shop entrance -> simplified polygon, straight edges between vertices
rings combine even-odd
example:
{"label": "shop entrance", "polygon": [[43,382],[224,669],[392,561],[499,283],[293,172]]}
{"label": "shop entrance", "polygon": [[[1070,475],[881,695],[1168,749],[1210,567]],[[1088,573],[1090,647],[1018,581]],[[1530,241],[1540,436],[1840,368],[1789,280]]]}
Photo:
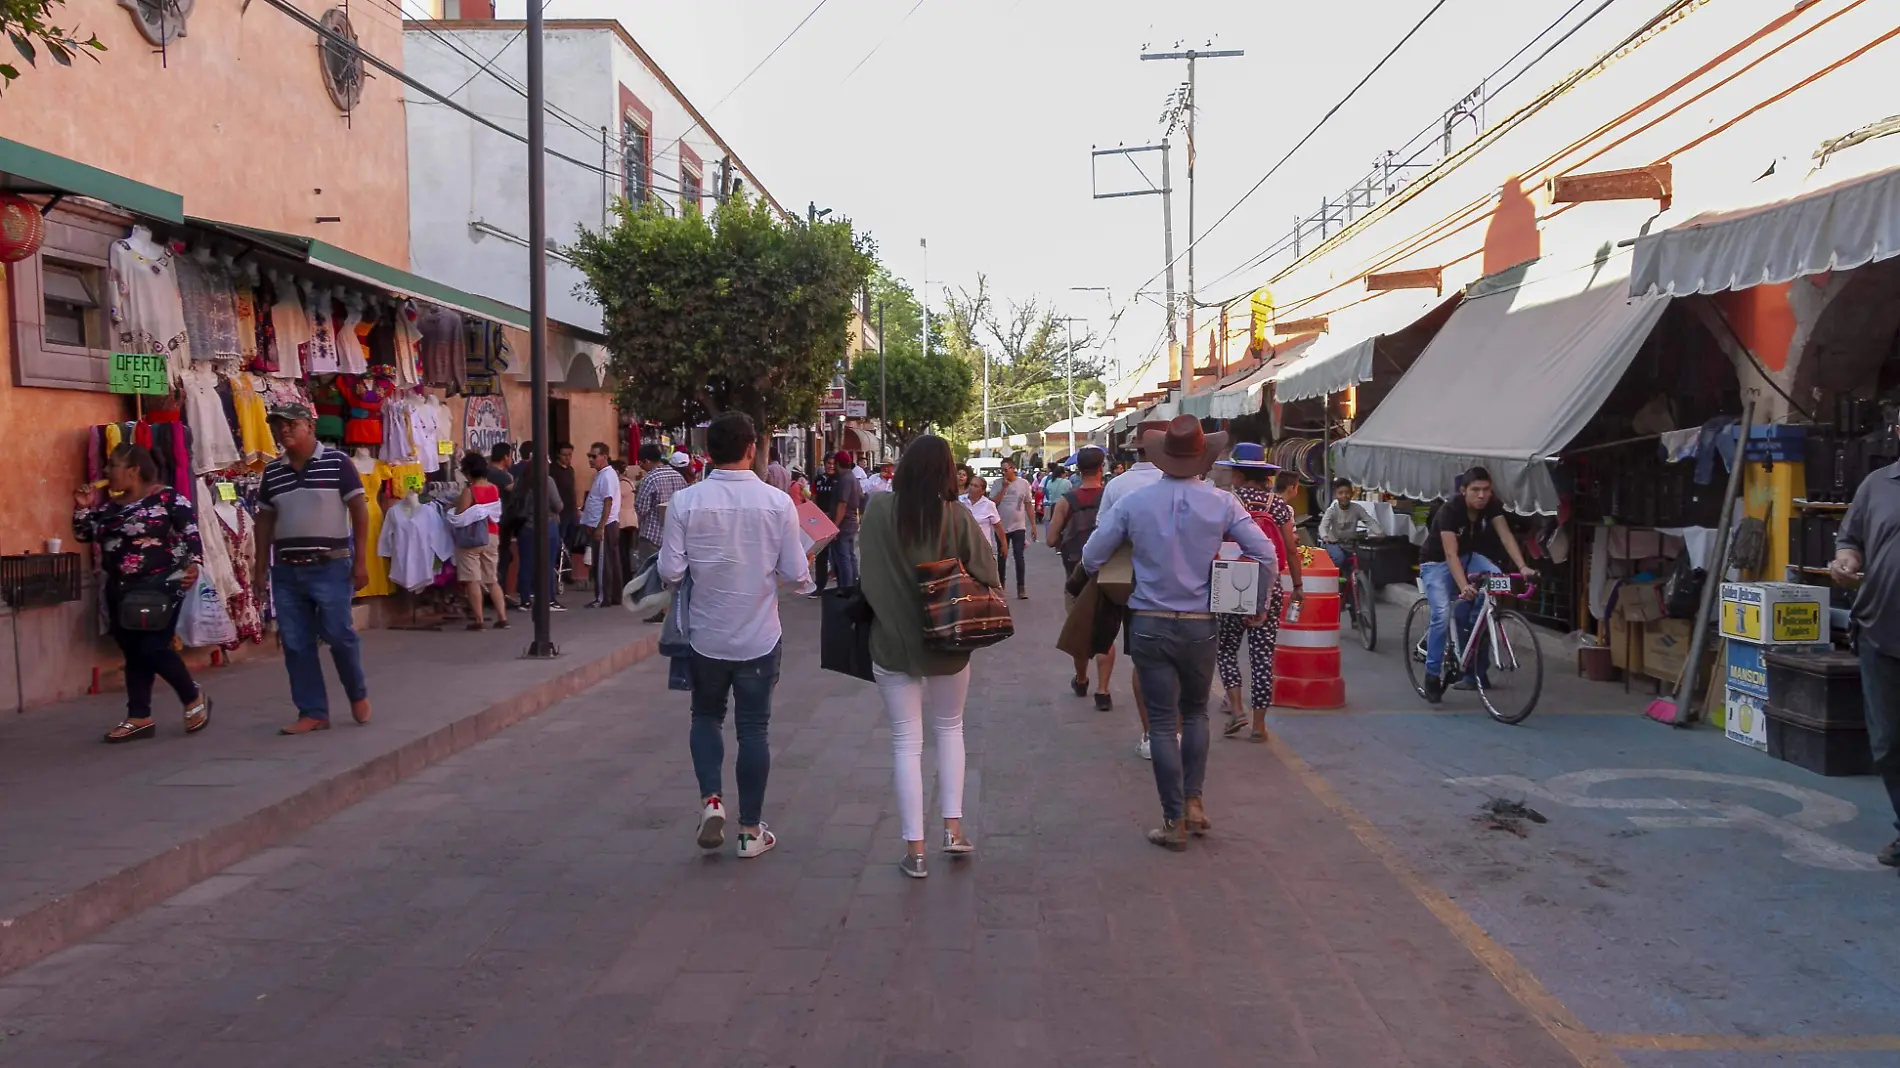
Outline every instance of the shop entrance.
{"label": "shop entrance", "polygon": [[550,442],[571,442],[570,433],[570,403],[567,399],[550,398],[549,403],[548,421]]}

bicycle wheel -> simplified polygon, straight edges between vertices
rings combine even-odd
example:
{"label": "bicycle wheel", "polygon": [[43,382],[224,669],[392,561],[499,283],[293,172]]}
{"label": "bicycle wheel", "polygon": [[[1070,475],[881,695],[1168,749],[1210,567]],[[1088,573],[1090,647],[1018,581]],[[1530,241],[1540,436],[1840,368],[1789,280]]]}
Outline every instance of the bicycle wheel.
{"label": "bicycle wheel", "polygon": [[1514,611],[1499,611],[1496,616],[1496,626],[1501,648],[1494,664],[1488,635],[1481,639],[1477,652],[1478,662],[1477,684],[1481,698],[1491,716],[1499,722],[1509,725],[1519,724],[1531,714],[1539,697],[1543,680],[1543,661],[1534,629],[1526,617]]}
{"label": "bicycle wheel", "polygon": [[1351,580],[1354,609],[1354,624],[1364,648],[1368,651],[1375,651],[1377,642],[1377,616],[1373,586],[1369,576],[1364,570],[1355,570]]}
{"label": "bicycle wheel", "polygon": [[1414,690],[1420,697],[1424,697],[1425,662],[1424,645],[1430,622],[1430,605],[1426,600],[1422,599],[1414,603],[1407,616],[1403,636],[1402,654],[1405,661],[1408,678]]}

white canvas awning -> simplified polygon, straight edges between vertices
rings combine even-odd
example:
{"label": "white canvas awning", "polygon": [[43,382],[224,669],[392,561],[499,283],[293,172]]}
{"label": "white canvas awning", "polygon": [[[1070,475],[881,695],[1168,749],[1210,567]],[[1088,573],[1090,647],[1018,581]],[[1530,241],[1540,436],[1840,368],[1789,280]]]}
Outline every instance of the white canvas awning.
{"label": "white canvas awning", "polygon": [[1463,298],[1458,295],[1446,298],[1432,291],[1395,291],[1333,317],[1327,336],[1312,347],[1307,353],[1272,375],[1275,398],[1284,404],[1338,393],[1374,377],[1374,362],[1381,340],[1404,332],[1449,303],[1454,304]]}
{"label": "white canvas awning", "polygon": [[1577,266],[1540,260],[1477,282],[1412,367],[1358,430],[1333,448],[1334,471],[1362,485],[1409,498],[1429,500],[1449,495],[1457,475],[1474,464],[1488,466],[1505,507],[1521,514],[1554,513],[1560,501],[1547,464],[1588,422],[1623,375],[1667,305],[1668,298],[1626,296],[1630,255],[1626,249],[1603,262]]}
{"label": "white canvas awning", "polygon": [[1671,296],[1714,293],[1788,281],[1808,275],[1849,269],[1900,255],[1900,165],[1894,165],[1900,150],[1900,135],[1889,145],[1870,145],[1846,153],[1804,178],[1771,176],[1751,185],[1734,206],[1704,211],[1676,225],[1657,228],[1637,239],[1629,291],[1633,296],[1654,293]]}
{"label": "white canvas awning", "polygon": [[1310,351],[1316,340],[1310,338],[1295,344],[1287,345],[1277,350],[1267,362],[1237,382],[1215,391],[1203,398],[1205,412],[1187,412],[1217,419],[1234,419],[1260,412],[1265,393],[1274,375]]}
{"label": "white canvas awning", "polygon": [[1043,431],[1042,436],[1046,439],[1065,437],[1072,431],[1080,438],[1105,430],[1113,420],[1113,417],[1102,415],[1078,415],[1070,419],[1058,420]]}

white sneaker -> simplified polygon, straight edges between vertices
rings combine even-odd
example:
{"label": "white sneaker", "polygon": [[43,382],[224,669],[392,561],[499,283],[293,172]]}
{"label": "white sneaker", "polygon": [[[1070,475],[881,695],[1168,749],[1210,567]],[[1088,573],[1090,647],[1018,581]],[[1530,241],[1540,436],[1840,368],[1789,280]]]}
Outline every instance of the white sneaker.
{"label": "white sneaker", "polygon": [[1138,746],[1138,753],[1141,759],[1148,760],[1152,760],[1151,742],[1148,736],[1144,734]]}
{"label": "white sneaker", "polygon": [[724,828],[726,819],[721,799],[716,796],[706,801],[698,826],[697,843],[703,850],[716,850],[724,844]]}
{"label": "white sneaker", "polygon": [[750,834],[740,831],[737,840],[737,856],[743,859],[755,858],[775,848],[777,840],[767,825],[761,823],[757,834]]}

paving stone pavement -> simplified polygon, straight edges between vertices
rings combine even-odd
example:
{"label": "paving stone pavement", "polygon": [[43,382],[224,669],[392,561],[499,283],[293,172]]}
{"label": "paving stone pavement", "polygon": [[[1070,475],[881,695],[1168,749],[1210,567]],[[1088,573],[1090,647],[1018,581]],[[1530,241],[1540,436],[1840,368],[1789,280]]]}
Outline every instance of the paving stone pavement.
{"label": "paving stone pavement", "polygon": [[1269,748],[1217,740],[1207,798],[1216,833],[1183,856],[1157,850],[1141,837],[1158,813],[1149,765],[1139,760],[1124,667],[1111,714],[1068,695],[1066,662],[1052,647],[1060,605],[1053,569],[1038,556],[1033,601],[1017,603],[1018,637],[978,656],[970,701],[966,823],[979,852],[956,864],[934,855],[928,881],[900,876],[888,730],[871,686],[816,669],[816,605],[787,600],[785,662],[773,719],[773,770],[766,814],[782,844],[757,861],[697,852],[685,696],[665,690],[665,663],[651,659],[75,946],[0,980],[0,1064],[10,1068],[384,1066],[697,1066],[799,1068],[1090,1065],[1558,1066],[1576,1063]]}

